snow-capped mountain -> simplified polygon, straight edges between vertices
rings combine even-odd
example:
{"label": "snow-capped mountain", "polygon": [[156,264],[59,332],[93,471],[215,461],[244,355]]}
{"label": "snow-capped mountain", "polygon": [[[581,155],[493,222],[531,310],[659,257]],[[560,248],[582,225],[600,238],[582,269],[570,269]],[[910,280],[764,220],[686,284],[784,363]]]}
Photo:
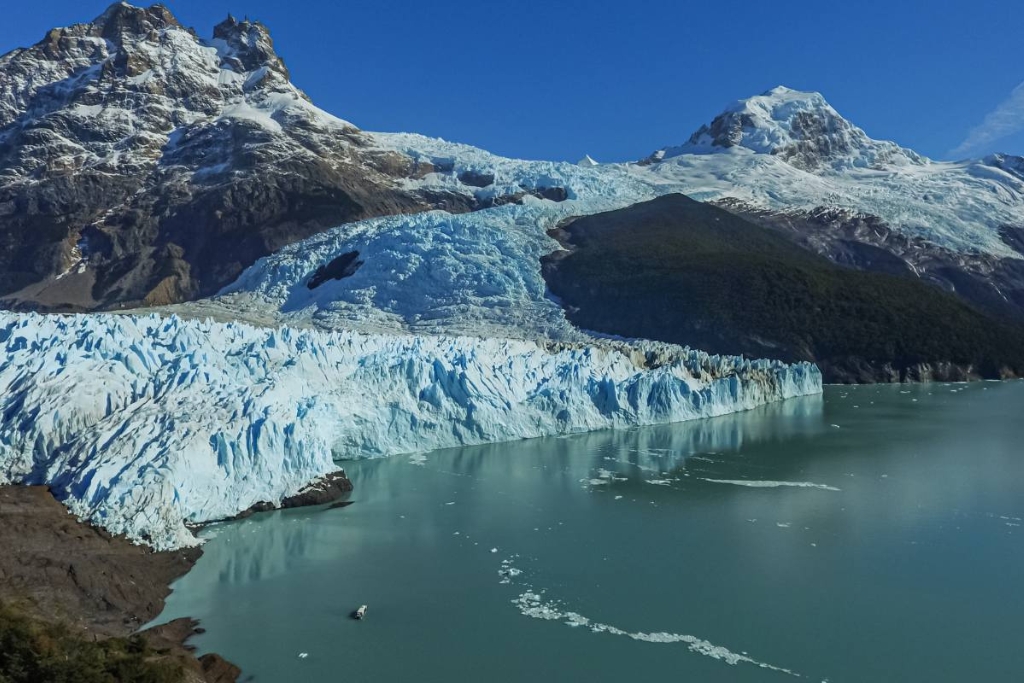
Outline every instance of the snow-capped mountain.
{"label": "snow-capped mountain", "polygon": [[664,148],[640,162],[639,174],[656,186],[716,204],[787,235],[799,243],[840,263],[920,277],[963,296],[975,305],[998,314],[1024,318],[1024,169],[1018,157],[995,155],[984,159],[953,162],[934,161],[891,142],[875,140],[844,118],[817,93],[805,93],[779,87],[731,105],[709,125],[702,126],[684,145]]}
{"label": "snow-capped mountain", "polygon": [[923,165],[927,161],[923,157],[892,142],[871,140],[865,132],[845,119],[818,93],[806,93],[779,86],[761,95],[738,101],[730,106],[708,125],[703,126],[691,136],[687,144],[666,149],[656,154],[655,159],[664,159],[686,154],[705,154],[740,146],[756,153],[776,156],[797,168],[813,172],[822,169],[839,171],[857,168],[883,168],[893,166]]}
{"label": "snow-capped mountain", "polygon": [[324,228],[369,216],[453,206],[448,199],[406,192],[396,179],[424,171],[411,160],[389,150],[370,149],[367,137],[351,124],[319,110],[292,82],[265,25],[230,18],[215,27],[210,38],[201,38],[160,5],[144,9],[117,2],[93,22],[52,30],[36,45],[0,56],[0,222],[6,247],[0,253],[0,298],[28,307],[90,309],[123,302],[168,303],[216,291],[257,258]]}
{"label": "snow-capped mountain", "polygon": [[654,177],[701,201],[738,200],[758,208],[779,211],[805,211],[828,208],[877,217],[897,232],[957,252],[1020,258],[999,236],[1000,225],[1024,226],[1024,178],[993,159],[938,163],[890,142],[874,140],[837,113],[820,94],[799,92],[781,87],[730,105],[725,112],[693,134],[686,144],[661,150],[641,163]]}

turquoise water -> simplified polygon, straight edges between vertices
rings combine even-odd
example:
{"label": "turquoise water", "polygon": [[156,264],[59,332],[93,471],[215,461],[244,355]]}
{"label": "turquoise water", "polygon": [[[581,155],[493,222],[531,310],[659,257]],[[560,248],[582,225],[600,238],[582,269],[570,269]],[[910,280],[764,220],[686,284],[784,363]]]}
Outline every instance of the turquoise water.
{"label": "turquoise water", "polygon": [[[195,641],[202,651],[216,651],[237,663],[257,681],[620,681],[624,680],[769,681],[1019,681],[1024,673],[1024,382],[906,387],[828,387],[823,397],[799,399],[740,415],[668,426],[467,448],[345,465],[356,487],[351,507],[276,512],[208,529],[205,555],[190,574],[177,583],[162,620],[187,615],[199,618],[208,632]],[[363,602],[370,606],[365,622],[352,621],[348,613]]]}

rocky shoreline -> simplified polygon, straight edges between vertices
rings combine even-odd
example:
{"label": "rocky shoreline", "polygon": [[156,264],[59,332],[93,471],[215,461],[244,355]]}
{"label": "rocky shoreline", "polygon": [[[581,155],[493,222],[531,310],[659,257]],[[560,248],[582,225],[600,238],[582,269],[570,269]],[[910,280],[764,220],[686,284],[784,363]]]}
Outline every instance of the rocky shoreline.
{"label": "rocky shoreline", "polygon": [[[171,590],[169,585],[189,571],[203,553],[201,547],[159,553],[83,522],[73,517],[45,486],[0,485],[0,601],[0,605],[8,605],[42,623],[59,624],[89,641],[130,637],[159,615]],[[210,653],[197,657],[187,641],[202,630],[195,620],[183,618],[140,632],[159,656],[181,666],[186,683],[236,683],[242,670],[216,654]],[[322,479],[282,502],[280,508],[318,505],[335,502],[353,488],[342,470]],[[268,504],[260,504],[240,516],[274,508]]]}

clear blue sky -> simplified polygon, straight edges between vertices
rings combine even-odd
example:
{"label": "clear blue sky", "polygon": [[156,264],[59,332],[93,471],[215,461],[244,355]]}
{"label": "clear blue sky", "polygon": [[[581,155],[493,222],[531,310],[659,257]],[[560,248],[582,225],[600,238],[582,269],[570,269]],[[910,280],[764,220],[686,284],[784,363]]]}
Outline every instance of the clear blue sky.
{"label": "clear blue sky", "polygon": [[[168,0],[163,3],[204,37],[229,12],[266,22],[297,83],[323,108],[368,130],[413,131],[478,145],[507,156],[575,160],[586,153],[605,161],[636,159],[662,146],[679,143],[733,100],[758,93],[776,85],[819,91],[842,113],[876,138],[891,139],[935,158],[946,158],[1024,79],[1018,32],[1024,24],[1024,3],[995,0],[832,3],[820,0],[703,2],[663,0],[509,0],[502,2],[447,0]],[[93,19],[110,3],[106,0],[21,0],[4,3],[0,52],[37,42],[48,28]],[[1024,153],[1024,132],[1019,131],[973,151]],[[1024,90],[1018,115],[1012,106],[1001,114],[1003,129],[1024,128]]]}

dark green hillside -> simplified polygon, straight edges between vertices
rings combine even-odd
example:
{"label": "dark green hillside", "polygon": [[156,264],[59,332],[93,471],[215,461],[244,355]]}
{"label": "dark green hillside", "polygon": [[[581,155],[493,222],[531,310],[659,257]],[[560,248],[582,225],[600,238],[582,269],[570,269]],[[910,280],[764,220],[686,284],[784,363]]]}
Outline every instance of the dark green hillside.
{"label": "dark green hillside", "polygon": [[181,664],[152,649],[143,637],[97,639],[74,631],[65,626],[35,620],[8,606],[0,604],[0,683],[177,683],[185,679],[185,672]]}
{"label": "dark green hillside", "polygon": [[1024,331],[976,311],[956,297],[915,279],[853,270],[838,266],[728,212],[678,195],[671,195],[622,210],[581,218],[560,229],[557,236],[575,249],[569,255],[557,254],[545,260],[545,274],[551,291],[564,301],[570,320],[581,327],[607,333],[686,344],[713,352],[817,361],[829,381],[887,381],[928,378],[949,379],[1019,375],[1024,371]]}

